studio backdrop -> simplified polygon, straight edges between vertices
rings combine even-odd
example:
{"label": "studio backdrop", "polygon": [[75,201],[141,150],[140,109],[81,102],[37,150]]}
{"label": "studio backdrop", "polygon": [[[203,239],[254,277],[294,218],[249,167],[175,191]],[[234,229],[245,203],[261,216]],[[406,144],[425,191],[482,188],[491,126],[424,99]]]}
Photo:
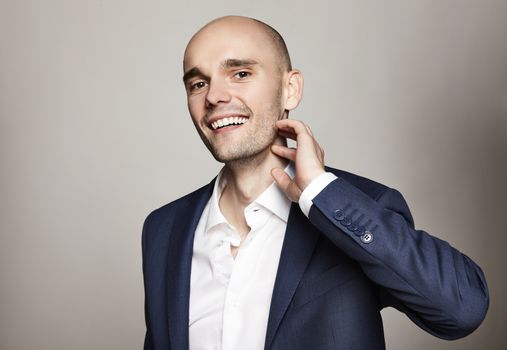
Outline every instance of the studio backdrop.
{"label": "studio backdrop", "polygon": [[507,346],[506,258],[507,104],[507,2],[503,1],[243,1],[195,1],[191,2],[111,0],[66,1],[0,0],[0,349],[5,350],[110,350],[141,349],[144,336],[144,301],[141,259],[141,226],[148,212],[209,182],[220,169],[201,142],[191,122],[186,105],[186,96],[181,79],[183,50],[191,35],[207,21],[227,13],[254,17],[273,25],[286,39],[294,66],[302,70],[306,81],[303,102],[290,116],[308,122],[326,153],[326,164],[373,179],[402,191],[409,205],[418,228],[431,232],[467,254],[484,269],[491,292],[490,311],[481,327],[467,338],[453,342],[436,339],[418,328],[404,315],[390,308],[382,311],[388,350],[413,349],[506,350]]}

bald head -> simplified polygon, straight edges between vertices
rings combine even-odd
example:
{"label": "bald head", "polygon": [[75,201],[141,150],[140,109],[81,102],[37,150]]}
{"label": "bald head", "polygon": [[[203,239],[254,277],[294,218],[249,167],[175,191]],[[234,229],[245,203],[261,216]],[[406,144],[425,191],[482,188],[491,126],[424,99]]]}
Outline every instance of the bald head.
{"label": "bald head", "polygon": [[264,31],[269,39],[270,39],[270,43],[274,48],[279,59],[279,62],[283,70],[288,71],[292,69],[291,61],[287,47],[285,42],[283,38],[278,31],[269,25],[261,21],[256,19],[251,19],[258,23]]}
{"label": "bald head", "polygon": [[186,48],[183,63],[184,72],[183,79],[187,95],[187,103],[192,120],[201,138],[216,159],[222,162],[233,162],[241,160],[250,160],[258,155],[273,157],[270,147],[274,142],[285,145],[285,139],[277,132],[276,121],[287,117],[290,110],[296,108],[302,98],[303,80],[300,70],[292,69],[287,49],[283,40],[276,30],[262,22],[249,18],[236,16],[220,17],[207,24],[192,37]]}
{"label": "bald head", "polygon": [[[264,44],[262,47],[270,51],[276,60],[281,72],[286,72],[292,69],[291,61],[287,47],[283,38],[274,28],[259,20],[247,17],[239,16],[224,16],[216,19],[210,22],[200,29],[190,40],[185,51],[184,58],[184,69],[188,62],[188,55],[194,43],[199,40],[215,40],[218,35],[227,35],[231,36],[238,35],[244,35],[247,40],[256,37],[261,39]],[[255,32],[258,35],[251,35]]]}

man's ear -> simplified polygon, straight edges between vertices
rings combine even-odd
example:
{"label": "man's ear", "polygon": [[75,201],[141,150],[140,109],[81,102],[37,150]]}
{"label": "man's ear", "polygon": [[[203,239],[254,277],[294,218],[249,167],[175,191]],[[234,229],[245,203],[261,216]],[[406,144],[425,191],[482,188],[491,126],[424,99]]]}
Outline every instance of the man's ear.
{"label": "man's ear", "polygon": [[286,87],[285,110],[292,110],[296,108],[302,98],[304,83],[302,72],[296,69],[288,72],[286,79]]}

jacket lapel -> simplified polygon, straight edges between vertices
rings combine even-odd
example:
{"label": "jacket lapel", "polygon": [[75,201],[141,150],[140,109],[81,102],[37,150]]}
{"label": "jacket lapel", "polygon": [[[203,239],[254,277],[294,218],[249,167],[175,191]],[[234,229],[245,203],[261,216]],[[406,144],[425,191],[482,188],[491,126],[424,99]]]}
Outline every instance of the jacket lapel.
{"label": "jacket lapel", "polygon": [[170,343],[170,348],[174,350],[186,350],[189,346],[189,335],[188,331],[189,311],[190,278],[192,258],[194,234],[203,210],[211,195],[215,179],[211,183],[190,195],[186,203],[179,208],[175,213],[175,218],[170,229],[170,233],[167,264],[167,303],[168,307],[167,311]]}
{"label": "jacket lapel", "polygon": [[265,345],[265,350],[269,349],[280,324],[294,295],[296,289],[310,260],[319,236],[318,233],[301,211],[297,203],[292,203],[283,244],[272,297],[268,322]]}

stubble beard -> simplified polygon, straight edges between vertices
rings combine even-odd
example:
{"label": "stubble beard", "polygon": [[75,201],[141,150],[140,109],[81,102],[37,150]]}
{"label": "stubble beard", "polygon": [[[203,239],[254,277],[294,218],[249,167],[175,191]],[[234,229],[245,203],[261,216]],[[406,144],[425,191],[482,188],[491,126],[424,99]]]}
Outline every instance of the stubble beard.
{"label": "stubble beard", "polygon": [[271,146],[277,137],[277,131],[275,125],[275,121],[280,119],[280,104],[270,105],[270,108],[262,112],[262,114],[253,115],[252,111],[246,106],[249,111],[249,121],[246,123],[256,123],[253,125],[245,125],[245,130],[242,130],[243,134],[241,140],[219,147],[212,144],[212,142],[208,142],[207,146],[215,159],[219,162],[227,164],[233,163],[240,164],[246,164],[253,163],[258,156]]}
{"label": "stubble beard", "polygon": [[238,112],[249,116],[249,119],[245,125],[239,127],[246,130],[240,130],[244,133],[241,140],[227,145],[214,145],[212,140],[207,139],[202,133],[201,136],[206,146],[217,161],[225,164],[252,165],[261,160],[259,158],[262,153],[269,149],[278,136],[275,122],[281,118],[283,114],[281,106],[281,95],[282,91],[281,86],[276,93],[270,105],[263,111],[255,115],[247,105],[243,105]]}

